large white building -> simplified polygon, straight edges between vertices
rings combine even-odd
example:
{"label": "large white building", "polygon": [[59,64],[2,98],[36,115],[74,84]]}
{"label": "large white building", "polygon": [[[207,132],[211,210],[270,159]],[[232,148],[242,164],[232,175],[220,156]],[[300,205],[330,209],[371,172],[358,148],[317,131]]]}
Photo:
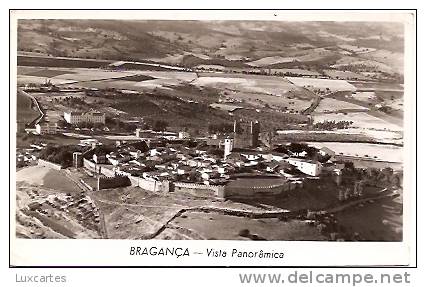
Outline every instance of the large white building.
{"label": "large white building", "polygon": [[58,130],[58,126],[57,123],[54,123],[45,122],[37,124],[36,125],[36,132],[41,135],[44,134],[56,134]]}
{"label": "large white building", "polygon": [[318,162],[305,159],[297,158],[287,158],[289,159],[285,159],[285,161],[294,166],[300,171],[308,175],[315,176],[316,176],[320,175],[322,171],[322,167],[321,163]]}
{"label": "large white building", "polygon": [[65,121],[71,124],[90,123],[98,123],[105,124],[105,114],[100,112],[95,111],[81,112],[75,112],[69,111],[71,112],[64,112],[64,117]]}

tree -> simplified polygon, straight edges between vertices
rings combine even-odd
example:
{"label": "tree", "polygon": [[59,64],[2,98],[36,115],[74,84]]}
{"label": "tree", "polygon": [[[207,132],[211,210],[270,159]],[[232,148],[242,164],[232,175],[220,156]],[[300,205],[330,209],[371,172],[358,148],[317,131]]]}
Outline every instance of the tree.
{"label": "tree", "polygon": [[159,120],[155,121],[153,129],[156,131],[165,131],[168,126],[168,122],[163,120]]}

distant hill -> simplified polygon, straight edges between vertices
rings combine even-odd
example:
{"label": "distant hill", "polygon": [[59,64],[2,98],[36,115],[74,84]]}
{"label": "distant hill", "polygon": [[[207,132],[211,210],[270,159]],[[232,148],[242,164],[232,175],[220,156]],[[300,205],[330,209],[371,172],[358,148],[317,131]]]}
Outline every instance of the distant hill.
{"label": "distant hill", "polygon": [[[317,48],[323,48],[330,52],[327,56],[328,60],[334,58],[338,59],[342,52],[338,45],[348,45],[386,50],[395,53],[403,53],[403,25],[389,23],[321,22],[289,22],[267,21],[182,21],[86,20],[18,20],[18,50],[64,57],[138,61],[149,60],[192,67],[202,64],[219,65],[229,67],[246,67],[246,63],[268,57],[293,55],[297,50],[298,58],[309,57],[309,53]],[[290,65],[277,63],[270,68],[287,67]],[[299,54],[305,50],[306,54]]]}

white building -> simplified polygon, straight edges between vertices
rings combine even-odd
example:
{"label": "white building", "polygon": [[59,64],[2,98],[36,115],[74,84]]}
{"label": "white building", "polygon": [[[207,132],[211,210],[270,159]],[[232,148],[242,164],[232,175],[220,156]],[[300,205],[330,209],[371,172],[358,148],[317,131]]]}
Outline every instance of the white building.
{"label": "white building", "polygon": [[178,135],[179,139],[186,139],[190,137],[190,134],[189,133],[184,131],[180,131]]}
{"label": "white building", "polygon": [[36,124],[36,132],[41,135],[44,134],[56,134],[58,131],[58,127],[57,123],[56,123],[42,122],[44,123]]}
{"label": "white building", "polygon": [[80,112],[75,112],[69,111],[71,112],[64,112],[64,117],[65,121],[71,124],[90,123],[96,123],[105,124],[105,113],[101,113],[96,111]]}
{"label": "white building", "polygon": [[285,159],[285,161],[294,166],[300,171],[305,174],[313,176],[317,176],[321,174],[322,170],[322,165],[318,162],[305,159],[295,158],[287,158],[289,159]]}
{"label": "white building", "polygon": [[230,155],[233,149],[233,139],[225,139],[224,142],[224,158],[226,159],[228,155]]}

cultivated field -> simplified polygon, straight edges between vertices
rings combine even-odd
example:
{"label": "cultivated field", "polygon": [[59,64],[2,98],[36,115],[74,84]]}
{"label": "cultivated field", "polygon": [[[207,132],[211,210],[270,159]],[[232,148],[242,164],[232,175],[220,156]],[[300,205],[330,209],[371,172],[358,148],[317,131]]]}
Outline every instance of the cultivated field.
{"label": "cultivated field", "polygon": [[[390,145],[374,144],[364,143],[348,143],[326,142],[307,142],[311,145],[319,148],[326,147],[330,148],[337,154],[343,153],[343,155],[348,156],[367,158],[384,161],[393,162],[403,162],[403,147],[396,146]],[[368,157],[364,156],[368,154]]]}
{"label": "cultivated field", "polygon": [[376,50],[377,49],[365,47],[362,47],[356,46],[346,44],[340,45],[337,46],[344,50],[356,54],[360,54],[372,52]]}
{"label": "cultivated field", "polygon": [[332,78],[332,79],[336,79],[351,80],[349,79],[358,80],[365,80],[369,78],[361,74],[356,73],[349,71],[329,70],[324,70],[323,72],[328,76]]}
{"label": "cultivated field", "polygon": [[198,73],[199,78],[193,81],[193,85],[213,87],[224,90],[231,90],[241,92],[275,95],[282,95],[288,92],[298,90],[298,88],[288,81],[280,77],[252,75],[216,73]]}
{"label": "cultivated field", "polygon": [[277,73],[281,73],[285,74],[287,73],[291,74],[295,74],[303,76],[319,76],[320,74],[319,72],[301,69],[294,69],[290,68],[288,69],[282,68],[284,69],[270,69],[270,70],[272,74]]}
{"label": "cultivated field", "polygon": [[293,57],[292,57],[270,56],[272,57],[267,57],[251,62],[247,63],[248,65],[256,67],[262,67],[271,65],[279,63],[287,63],[292,62],[297,59]]}
{"label": "cultivated field", "polygon": [[345,120],[346,121],[352,121],[353,123],[350,127],[357,127],[363,129],[389,130],[392,131],[402,131],[404,127],[398,126],[400,125],[393,124],[383,119],[376,117],[364,112],[356,112],[352,113],[346,113],[348,114],[340,113],[322,114],[318,114],[314,116],[314,122],[322,122],[328,120],[341,121]]}
{"label": "cultivated field", "polygon": [[24,85],[32,83],[35,84],[44,84],[48,82],[55,85],[70,84],[76,83],[76,81],[74,80],[59,79],[44,77],[32,76],[18,75],[17,80],[18,85]]}
{"label": "cultivated field", "polygon": [[320,103],[313,113],[324,113],[340,111],[349,110],[353,110],[360,111],[367,110],[369,109],[362,106],[338,100],[331,98],[325,98],[320,101]]}
{"label": "cultivated field", "polygon": [[298,77],[286,77],[286,79],[292,83],[297,86],[306,88],[311,90],[316,89],[326,90],[327,88],[331,91],[355,91],[356,89],[353,85],[344,80],[319,79],[306,78]]}

